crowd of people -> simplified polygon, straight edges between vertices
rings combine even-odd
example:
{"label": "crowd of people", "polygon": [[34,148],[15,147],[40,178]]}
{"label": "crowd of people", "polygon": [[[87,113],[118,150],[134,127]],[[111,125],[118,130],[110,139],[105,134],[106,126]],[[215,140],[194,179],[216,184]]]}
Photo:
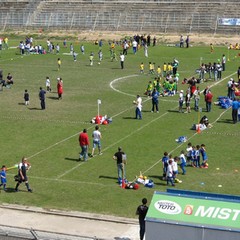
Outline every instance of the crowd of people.
{"label": "crowd of people", "polygon": [[197,145],[195,146],[188,142],[186,150],[182,150],[179,155],[174,157],[170,154],[168,152],[164,152],[164,154],[162,158],[162,163],[163,175],[162,180],[166,181],[167,185],[171,184],[174,187],[176,182],[180,182],[178,178],[177,177],[179,173],[178,166],[179,166],[182,172],[182,175],[186,175],[186,167],[189,166],[196,168],[208,168],[208,158],[205,146],[205,144]]}

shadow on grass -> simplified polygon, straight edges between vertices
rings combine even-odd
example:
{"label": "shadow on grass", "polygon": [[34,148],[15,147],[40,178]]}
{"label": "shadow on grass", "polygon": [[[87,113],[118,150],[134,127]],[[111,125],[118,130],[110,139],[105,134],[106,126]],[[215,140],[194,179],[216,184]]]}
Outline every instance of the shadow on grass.
{"label": "shadow on grass", "polygon": [[179,113],[179,110],[175,109],[177,110],[168,110],[168,112]]}
{"label": "shadow on grass", "polygon": [[66,157],[65,160],[74,161],[79,161],[79,158],[72,158]]}
{"label": "shadow on grass", "polygon": [[233,124],[233,123],[232,119],[223,119],[216,121],[219,123],[224,123]]}
{"label": "shadow on grass", "polygon": [[46,98],[54,100],[58,100],[60,99],[56,96],[57,97],[53,96],[50,96]]}
{"label": "shadow on grass", "polygon": [[[6,191],[4,192],[9,193],[16,193],[15,188],[6,188]],[[2,190],[1,191],[2,193]]]}
{"label": "shadow on grass", "polygon": [[135,117],[123,117],[123,119],[130,119],[137,120]]}
{"label": "shadow on grass", "polygon": [[108,176],[100,175],[99,178],[103,178],[108,179],[118,180],[118,178],[116,177]]}
{"label": "shadow on grass", "polygon": [[31,109],[30,107],[27,109],[32,110],[43,110],[40,108],[32,107]]}
{"label": "shadow on grass", "polygon": [[18,103],[18,105],[25,105],[25,103]]}

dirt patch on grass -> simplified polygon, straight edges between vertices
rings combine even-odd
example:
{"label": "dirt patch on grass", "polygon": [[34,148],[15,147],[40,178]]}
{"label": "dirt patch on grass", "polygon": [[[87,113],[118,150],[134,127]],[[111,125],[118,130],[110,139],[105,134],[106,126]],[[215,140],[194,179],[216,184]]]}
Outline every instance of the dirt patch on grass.
{"label": "dirt patch on grass", "polygon": [[[66,38],[66,39],[78,41],[93,41],[102,39],[107,41],[110,40],[110,41],[114,40],[118,41],[125,38],[129,38],[128,39],[136,34],[142,35],[143,34],[148,35],[149,33],[153,39],[155,35],[157,39],[157,43],[174,44],[179,43],[180,35],[173,34],[153,33],[130,32],[106,31],[95,31],[87,30],[89,31],[67,30],[49,30],[39,29],[37,30],[27,30],[23,32],[10,30],[0,33],[2,36],[7,35],[11,35],[11,37],[15,36],[19,37],[20,36],[32,36],[36,39],[48,39],[46,38],[62,39]],[[216,46],[217,45],[229,45],[230,43],[234,44],[239,41],[239,35],[228,35],[200,34],[190,34],[190,44],[195,45],[208,45],[211,43]],[[185,40],[186,38],[186,34],[183,34]]]}

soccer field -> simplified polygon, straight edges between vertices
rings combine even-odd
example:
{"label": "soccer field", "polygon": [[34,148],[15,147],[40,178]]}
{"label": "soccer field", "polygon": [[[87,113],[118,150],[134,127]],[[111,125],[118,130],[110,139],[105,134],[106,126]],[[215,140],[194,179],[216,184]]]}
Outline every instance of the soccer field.
{"label": "soccer field", "polygon": [[[201,169],[187,167],[187,174],[178,178],[183,181],[174,188],[181,189],[239,195],[238,185],[240,168],[238,147],[239,135],[239,124],[231,124],[231,109],[222,109],[217,105],[213,105],[212,112],[206,114],[204,96],[201,95],[200,107],[204,110],[200,113],[193,111],[188,114],[178,113],[178,94],[170,97],[160,97],[160,113],[151,113],[151,100],[144,95],[148,82],[156,76],[148,74],[148,62],[155,62],[155,67],[166,62],[172,62],[174,58],[178,58],[180,79],[178,89],[187,90],[187,84],[181,84],[182,79],[196,76],[195,71],[201,63],[215,62],[225,54],[228,60],[222,80],[216,82],[212,80],[199,84],[200,90],[204,90],[207,85],[211,86],[215,103],[218,96],[226,96],[228,79],[232,77],[237,80],[236,72],[240,64],[236,50],[228,51],[226,46],[216,47],[211,55],[209,47],[194,46],[188,49],[161,45],[149,48],[149,58],[145,57],[142,48],[134,55],[131,49],[125,59],[125,69],[120,69],[119,54],[122,46],[116,46],[118,61],[111,61],[108,42],[103,42],[103,61],[98,65],[98,46],[85,41],[85,55],[80,52],[81,43],[73,41],[74,49],[78,54],[76,63],[70,53],[68,40],[68,48],[64,48],[60,40],[60,54],[30,55],[21,56],[16,48],[0,51],[0,68],[5,79],[9,71],[13,75],[14,83],[10,89],[5,88],[0,92],[1,106],[1,136],[0,140],[1,150],[1,164],[9,167],[20,162],[23,156],[28,157],[32,167],[28,174],[30,186],[34,190],[31,195],[22,184],[18,193],[14,192],[15,183],[13,178],[17,170],[7,171],[7,183],[8,191],[1,194],[1,203],[10,203],[54,209],[74,210],[130,217],[134,217],[136,207],[144,196],[150,199],[154,191],[166,191],[166,181],[161,180],[162,172],[161,159],[165,150],[175,156],[179,156],[181,150],[185,150],[189,141],[194,145],[205,143],[207,149],[209,169]],[[98,114],[98,98],[102,103],[99,107],[100,115],[106,115],[112,118],[112,124],[99,126],[102,136],[102,155],[98,155],[86,162],[78,162],[80,148],[78,141],[79,132],[86,128],[90,137],[95,126],[89,121]],[[133,180],[141,173],[154,181],[154,188],[148,188],[141,185],[138,190],[123,190],[117,183],[117,167],[112,157],[120,145],[128,158],[126,168],[128,182]],[[45,81],[47,76],[51,79],[52,91],[46,94],[46,110],[40,110],[40,102],[38,97],[39,87],[45,88]],[[199,120],[199,116],[206,115],[213,127],[198,134],[190,127]],[[132,103],[138,93],[143,99],[143,120],[135,120],[135,107]],[[63,78],[63,100],[57,100],[57,77]],[[30,105],[25,107],[23,95],[26,88],[30,95]],[[187,136],[188,142],[178,143],[174,140],[181,136]],[[95,53],[93,67],[89,63],[89,56],[91,52]],[[140,75],[139,66],[142,61],[145,66],[145,73]],[[17,46],[19,41],[10,39],[10,46]],[[58,72],[57,59],[62,61],[61,68]],[[36,42],[46,47],[45,39]],[[91,138],[90,152],[92,147],[92,138]]]}

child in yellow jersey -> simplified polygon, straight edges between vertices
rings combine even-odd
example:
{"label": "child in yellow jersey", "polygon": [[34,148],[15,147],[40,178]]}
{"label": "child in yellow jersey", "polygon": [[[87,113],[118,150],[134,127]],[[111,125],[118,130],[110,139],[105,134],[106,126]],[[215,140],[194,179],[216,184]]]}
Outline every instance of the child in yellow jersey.
{"label": "child in yellow jersey", "polygon": [[171,76],[172,72],[172,64],[170,63],[168,63],[167,67],[167,71]]}
{"label": "child in yellow jersey", "polygon": [[166,77],[167,73],[167,65],[168,64],[164,63],[163,68],[163,77]]}
{"label": "child in yellow jersey", "polygon": [[214,48],[212,42],[210,45],[210,52],[213,53],[214,52]]}
{"label": "child in yellow jersey", "polygon": [[153,69],[154,71],[153,66],[153,65],[150,61],[149,64],[149,74],[153,74],[154,73]]}
{"label": "child in yellow jersey", "polygon": [[140,65],[140,73],[143,74],[144,72],[144,66],[143,61]]}
{"label": "child in yellow jersey", "polygon": [[57,61],[58,67],[58,72],[60,70],[61,64],[61,59],[59,57]]}
{"label": "child in yellow jersey", "polygon": [[146,93],[146,95],[151,96],[153,88],[153,85],[151,81],[150,80],[147,86]]}
{"label": "child in yellow jersey", "polygon": [[161,78],[161,68],[162,67],[158,66],[157,71],[157,77],[160,78]]}

